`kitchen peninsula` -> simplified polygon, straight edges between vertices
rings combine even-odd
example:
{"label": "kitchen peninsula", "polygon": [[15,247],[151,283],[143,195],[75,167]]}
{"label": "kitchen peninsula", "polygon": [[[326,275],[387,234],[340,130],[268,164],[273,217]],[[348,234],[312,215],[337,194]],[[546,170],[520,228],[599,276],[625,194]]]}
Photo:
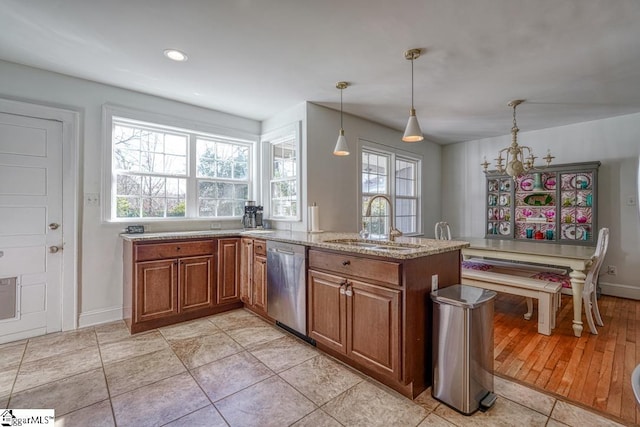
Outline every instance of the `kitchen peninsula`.
{"label": "kitchen peninsula", "polygon": [[429,294],[434,280],[440,288],[460,283],[461,249],[469,245],[465,242],[403,237],[393,242],[361,241],[356,233],[307,233],[283,231],[264,231],[218,230],[207,231],[122,235],[124,242],[124,317],[132,333],[237,308],[243,306],[241,287],[246,286],[247,274],[240,274],[249,258],[240,255],[242,242],[252,238],[255,242],[274,241],[306,246],[307,272],[307,334],[321,350],[349,364],[413,399],[431,384],[431,305]]}

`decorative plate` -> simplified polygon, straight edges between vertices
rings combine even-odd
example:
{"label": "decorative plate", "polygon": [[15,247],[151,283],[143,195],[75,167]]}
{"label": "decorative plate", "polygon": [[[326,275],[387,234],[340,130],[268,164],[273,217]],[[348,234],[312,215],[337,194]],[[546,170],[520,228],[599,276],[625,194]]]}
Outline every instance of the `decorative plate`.
{"label": "decorative plate", "polygon": [[525,204],[532,206],[545,206],[551,203],[553,199],[552,199],[551,195],[547,194],[540,193],[536,193],[526,196],[523,200]]}
{"label": "decorative plate", "polygon": [[500,190],[503,191],[510,191],[511,185],[511,180],[501,180]]}
{"label": "decorative plate", "polygon": [[525,178],[520,182],[520,186],[523,191],[529,191],[533,189],[533,186],[534,182],[533,178]]}
{"label": "decorative plate", "polygon": [[501,235],[509,235],[511,231],[511,226],[509,222],[502,222],[499,227],[499,231]]}
{"label": "decorative plate", "polygon": [[571,178],[570,183],[571,187],[575,189],[583,189],[590,188],[591,184],[591,179],[588,175],[584,174],[577,174]]}
{"label": "decorative plate", "polygon": [[510,196],[506,194],[502,194],[504,195],[500,195],[499,201],[499,205],[502,206],[509,206],[510,202]]}
{"label": "decorative plate", "polygon": [[495,195],[489,195],[488,198],[488,205],[491,206],[496,206],[497,204],[497,196]]}
{"label": "decorative plate", "polygon": [[498,190],[498,181],[496,180],[490,180],[488,184],[488,191],[492,192]]}
{"label": "decorative plate", "polygon": [[580,240],[584,237],[585,229],[582,227],[577,227],[573,225],[569,225],[567,226],[563,226],[562,231],[563,236],[565,239],[574,240]]}
{"label": "decorative plate", "polygon": [[544,188],[547,190],[555,190],[556,188],[556,178],[552,176],[548,178],[547,178],[544,184]]}

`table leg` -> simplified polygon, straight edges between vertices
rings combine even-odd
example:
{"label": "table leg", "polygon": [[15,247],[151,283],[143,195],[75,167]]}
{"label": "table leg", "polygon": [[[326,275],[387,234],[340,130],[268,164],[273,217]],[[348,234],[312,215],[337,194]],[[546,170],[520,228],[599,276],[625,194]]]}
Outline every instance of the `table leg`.
{"label": "table leg", "polygon": [[582,298],[583,294],[583,289],[586,276],[583,270],[573,270],[570,274],[572,288],[574,311],[573,328],[575,337],[580,337],[583,330],[582,313],[582,306],[583,302]]}

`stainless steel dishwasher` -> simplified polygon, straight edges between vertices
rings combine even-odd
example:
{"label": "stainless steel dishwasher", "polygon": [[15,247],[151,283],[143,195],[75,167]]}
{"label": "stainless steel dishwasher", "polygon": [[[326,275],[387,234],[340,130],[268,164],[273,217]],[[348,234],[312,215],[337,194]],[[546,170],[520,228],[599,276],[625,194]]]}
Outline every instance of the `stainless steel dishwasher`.
{"label": "stainless steel dishwasher", "polygon": [[280,326],[307,339],[306,324],[306,255],[305,246],[272,241],[268,240],[267,245],[267,312],[276,322]]}

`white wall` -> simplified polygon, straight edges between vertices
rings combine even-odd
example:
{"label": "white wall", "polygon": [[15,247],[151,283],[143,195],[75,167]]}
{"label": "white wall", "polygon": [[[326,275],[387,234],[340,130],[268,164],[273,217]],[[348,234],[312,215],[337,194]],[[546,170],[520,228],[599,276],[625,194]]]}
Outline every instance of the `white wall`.
{"label": "white wall", "polygon": [[[532,147],[535,154],[542,157],[549,147],[555,157],[554,164],[595,161],[603,162],[599,170],[598,207],[598,226],[611,228],[610,243],[604,266],[617,265],[617,276],[601,275],[600,282],[604,293],[640,299],[640,211],[638,205],[638,195],[640,143],[640,113],[601,120],[535,131],[519,133],[519,143]],[[456,236],[484,237],[485,197],[485,179],[480,164],[484,156],[491,161],[497,156],[497,152],[510,143],[510,135],[444,146],[442,151],[443,217],[451,224]],[[635,206],[627,205],[629,197],[635,198]]]}
{"label": "white wall", "polygon": [[[83,169],[80,173],[80,193],[101,193],[102,149],[102,105],[106,103],[172,116],[190,121],[230,128],[258,136],[260,132],[260,122],[139,93],[6,62],[0,61],[0,97],[58,107],[80,112],[81,119],[80,150],[80,159]],[[80,326],[112,320],[121,319],[122,293],[122,243],[118,235],[123,228],[123,224],[102,224],[99,207],[83,207],[80,200],[79,264]],[[178,223],[150,225],[153,232],[173,229],[183,230],[207,228],[209,223],[182,221]]]}
{"label": "white wall", "polygon": [[358,187],[360,180],[358,173],[358,164],[361,160],[358,154],[358,138],[417,154],[423,156],[422,179],[422,193],[423,197],[422,214],[423,233],[427,236],[433,236],[433,224],[440,220],[441,208],[440,204],[441,194],[440,178],[441,150],[439,145],[426,141],[408,144],[401,141],[402,133],[370,121],[344,113],[344,124],[345,134],[351,154],[343,157],[333,155],[333,150],[337,139],[340,126],[340,112],[314,104],[307,103],[307,174],[308,182],[306,195],[309,204],[316,202],[320,208],[320,228],[326,230],[356,232],[360,229],[358,206]]}

